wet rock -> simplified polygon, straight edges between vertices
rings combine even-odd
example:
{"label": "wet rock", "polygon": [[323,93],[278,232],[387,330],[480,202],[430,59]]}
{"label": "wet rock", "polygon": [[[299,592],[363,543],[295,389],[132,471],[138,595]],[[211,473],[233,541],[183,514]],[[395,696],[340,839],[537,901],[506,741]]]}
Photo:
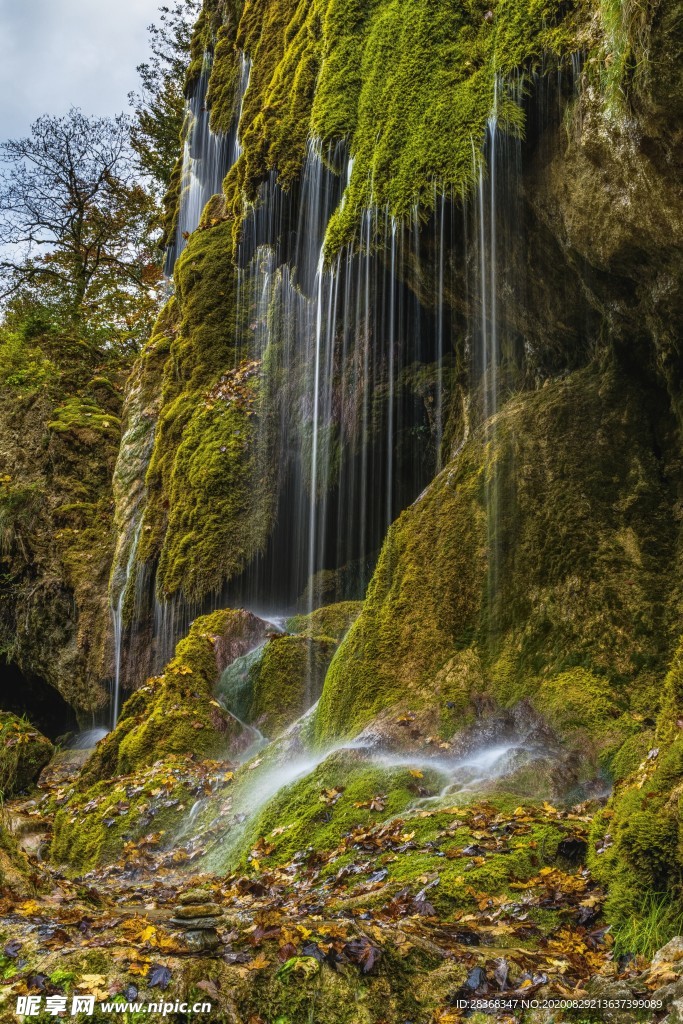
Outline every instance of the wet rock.
{"label": "wet rock", "polygon": [[214,903],[205,903],[203,904],[183,904],[176,909],[175,914],[176,918],[185,919],[204,918],[221,917],[223,912],[221,907]]}
{"label": "wet rock", "polygon": [[192,950],[196,952],[211,952],[217,949],[221,944],[220,938],[215,930],[192,930],[185,934],[184,939],[187,946]]}
{"label": "wet rock", "polygon": [[188,890],[179,896],[178,903],[182,905],[187,905],[206,904],[211,902],[211,893],[201,889],[195,888]]}
{"label": "wet rock", "polygon": [[171,918],[171,923],[184,930],[215,930],[218,920],[216,917],[179,918],[178,916]]}
{"label": "wet rock", "polygon": [[653,965],[661,962],[674,963],[683,959],[683,936],[677,936],[672,939],[664,946],[656,952],[653,958]]}
{"label": "wet rock", "polygon": [[211,952],[222,944],[216,929],[223,915],[223,908],[211,900],[211,893],[200,889],[190,889],[180,896],[178,904],[174,909],[174,915],[170,922],[182,931],[185,944],[195,952]]}
{"label": "wet rock", "polygon": [[[603,1005],[600,1011],[600,1020],[608,1024],[636,1024],[637,1016],[623,1008],[620,1002],[632,1000],[634,996],[633,991],[625,982],[601,977],[596,977],[590,981],[587,987],[591,999],[600,1000]],[[614,1002],[614,1008],[608,1007],[610,1002]]]}
{"label": "wet rock", "polygon": [[661,1001],[663,1010],[669,1010],[673,1011],[675,1006],[679,1005],[683,1006],[683,979],[679,981],[664,985],[657,989],[651,993],[651,998],[656,1001]]}

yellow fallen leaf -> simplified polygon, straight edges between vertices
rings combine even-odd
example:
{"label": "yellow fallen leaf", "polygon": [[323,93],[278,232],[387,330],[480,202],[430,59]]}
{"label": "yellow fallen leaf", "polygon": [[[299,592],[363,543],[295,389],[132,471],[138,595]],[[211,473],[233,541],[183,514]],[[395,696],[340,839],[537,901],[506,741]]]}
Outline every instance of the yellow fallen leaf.
{"label": "yellow fallen leaf", "polygon": [[245,965],[246,970],[251,971],[261,970],[270,966],[270,963],[266,957],[261,953],[256,959]]}
{"label": "yellow fallen leaf", "polygon": [[77,983],[76,988],[90,990],[105,985],[107,980],[105,976],[98,974],[89,974],[82,976],[81,980]]}

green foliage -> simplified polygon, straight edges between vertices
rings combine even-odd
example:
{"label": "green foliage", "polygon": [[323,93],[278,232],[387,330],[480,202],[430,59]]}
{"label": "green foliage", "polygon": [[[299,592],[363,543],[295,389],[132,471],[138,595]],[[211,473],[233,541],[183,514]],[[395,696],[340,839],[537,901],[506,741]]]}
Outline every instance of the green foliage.
{"label": "green foliage", "polygon": [[609,106],[618,109],[626,104],[633,83],[644,85],[650,75],[649,56],[651,21],[647,0],[600,0],[598,7],[604,30],[603,52],[600,67],[601,85]]}
{"label": "green foliage", "polygon": [[683,904],[678,900],[672,900],[671,893],[646,893],[639,903],[638,912],[623,920],[619,927],[613,930],[615,957],[630,954],[639,955],[649,959],[671,939],[683,933]]}
{"label": "green foliage", "polygon": [[156,214],[155,202],[136,177],[129,141],[130,124],[123,115],[113,118],[88,118],[75,108],[64,117],[41,116],[32,126],[30,137],[0,143],[0,236],[8,255],[2,264],[2,296],[30,296],[38,303],[63,311],[80,337],[87,333],[111,349],[119,345],[122,350],[138,347],[150,329],[158,307],[159,272],[152,222]]}
{"label": "green foliage", "polygon": [[50,379],[54,372],[54,367],[50,360],[40,348],[31,344],[20,332],[5,328],[0,328],[0,387],[15,389],[22,394],[29,394],[39,390]]}
{"label": "green foliage", "polygon": [[151,55],[147,61],[139,65],[137,69],[140,79],[141,92],[130,97],[135,113],[135,120],[131,130],[131,141],[143,172],[151,176],[163,192],[170,187],[177,158],[185,111],[184,83],[186,67],[189,60],[193,23],[200,9],[200,0],[176,0],[172,7],[161,7],[159,22],[148,27]]}

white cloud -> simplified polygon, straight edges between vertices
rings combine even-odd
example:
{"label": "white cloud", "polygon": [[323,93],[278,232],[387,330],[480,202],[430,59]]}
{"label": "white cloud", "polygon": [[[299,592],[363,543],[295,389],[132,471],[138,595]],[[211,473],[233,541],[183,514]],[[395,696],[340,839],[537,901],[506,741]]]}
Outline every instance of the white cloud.
{"label": "white cloud", "polygon": [[63,114],[72,106],[80,106],[86,114],[113,114],[127,108],[127,94],[137,86],[136,66],[148,56],[147,25],[155,20],[160,0],[0,0],[0,138],[25,135],[34,119],[44,113]]}

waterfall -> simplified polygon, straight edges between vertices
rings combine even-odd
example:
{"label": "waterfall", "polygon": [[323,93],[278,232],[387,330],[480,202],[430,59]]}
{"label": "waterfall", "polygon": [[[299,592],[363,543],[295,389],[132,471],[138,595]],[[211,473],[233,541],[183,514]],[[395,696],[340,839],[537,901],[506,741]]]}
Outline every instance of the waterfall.
{"label": "waterfall", "polygon": [[140,519],[131,543],[124,579],[118,598],[112,606],[113,633],[114,639],[114,675],[110,702],[111,708],[110,723],[111,729],[115,728],[119,717],[121,702],[121,691],[124,623],[124,609],[125,601],[131,579],[135,570],[135,562],[142,524],[142,519]]}
{"label": "waterfall", "polygon": [[[217,606],[244,606],[264,615],[307,611],[334,601],[362,598],[390,523],[420,495],[462,440],[453,411],[462,355],[470,358],[475,391],[480,395],[479,417],[492,432],[514,344],[505,325],[503,293],[519,270],[512,270],[521,144],[500,122],[499,101],[523,102],[522,77],[509,82],[496,81],[491,115],[482,144],[471,149],[476,185],[472,203],[434,184],[432,214],[425,218],[416,204],[403,221],[374,206],[360,211],[355,241],[329,259],[325,243],[330,218],[345,204],[353,163],[345,143],[325,144],[310,138],[300,179],[285,192],[271,171],[246,212],[237,255],[235,370],[254,363],[260,390],[254,419],[259,480],[273,478],[276,506],[270,542],[240,574],[200,607],[188,608],[180,595],[156,606],[157,665],[160,669],[194,616]],[[498,589],[498,506],[495,472],[488,479],[491,608]],[[249,78],[249,63],[243,59],[241,98]],[[235,133],[233,158],[239,154],[239,138]]]}
{"label": "waterfall", "polygon": [[525,81],[520,74],[510,81],[495,80],[493,106],[487,125],[483,149],[480,153],[473,147],[473,171],[477,183],[474,207],[475,270],[471,289],[475,307],[473,331],[475,342],[473,357],[473,374],[479,385],[481,415],[484,425],[487,454],[486,491],[489,563],[488,581],[489,631],[494,634],[499,610],[501,560],[499,523],[503,498],[500,493],[496,455],[497,419],[505,378],[515,361],[514,340],[507,328],[501,329],[501,315],[505,312],[501,300],[502,288],[523,287],[522,269],[515,265],[515,246],[520,233],[519,182],[521,178],[521,140],[499,124],[499,104],[503,96],[522,106]]}
{"label": "waterfall", "polygon": [[417,288],[399,279],[400,273],[420,275],[419,230],[408,231],[386,212],[368,209],[361,213],[358,242],[326,264],[325,237],[330,218],[344,199],[350,164],[344,145],[326,147],[311,139],[299,187],[284,194],[273,175],[263,184],[259,199],[249,213],[241,243],[237,293],[240,330],[237,362],[256,357],[262,365],[263,396],[259,419],[262,424],[277,424],[279,503],[276,528],[271,547],[229,592],[237,599],[264,606],[264,594],[269,594],[274,606],[309,611],[328,600],[361,597],[387,529],[401,508],[413,501],[434,473],[443,428],[432,421],[442,422],[442,378],[437,371],[439,396],[426,395],[422,367],[442,358],[438,348],[448,348],[444,316],[437,332],[434,312],[421,312]]}
{"label": "waterfall", "polygon": [[231,133],[232,137],[230,157],[230,167],[236,164],[242,154],[242,148],[240,136],[240,127],[244,106],[244,102],[250,79],[251,71],[251,59],[242,51],[240,57],[240,67],[236,101],[236,115],[233,129]]}
{"label": "waterfall", "polygon": [[175,237],[167,253],[166,272],[169,277],[176,261],[184,249],[191,234],[199,225],[204,208],[212,196],[221,193],[224,178],[241,154],[239,130],[245,95],[249,84],[251,63],[246,54],[241,54],[240,67],[235,104],[236,115],[231,130],[226,134],[215,134],[210,127],[211,111],[206,105],[213,60],[212,54],[207,52],[199,80],[186,103],[186,112],[180,197]]}

